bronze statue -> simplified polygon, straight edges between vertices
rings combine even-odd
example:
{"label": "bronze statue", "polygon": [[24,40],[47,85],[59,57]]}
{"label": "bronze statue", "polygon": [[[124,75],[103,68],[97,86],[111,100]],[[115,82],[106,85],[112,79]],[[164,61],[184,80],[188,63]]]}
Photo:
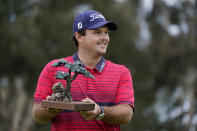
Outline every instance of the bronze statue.
{"label": "bronze statue", "polygon": [[[81,74],[90,78],[95,79],[95,77],[88,71],[84,68],[86,66],[79,61],[77,61],[73,63],[68,62],[62,58],[57,62],[53,63],[53,65],[51,66],[55,67],[64,66],[69,69],[68,73],[66,72],[62,72],[58,71],[55,75],[56,80],[57,79],[66,80],[66,87],[64,88],[62,83],[60,82],[57,83],[53,85],[52,89],[53,91],[52,95],[47,99],[50,101],[66,102],[70,102],[72,101],[72,97],[70,93],[71,86],[71,82],[76,78],[78,74]],[[72,76],[71,77],[71,72],[74,72],[74,75]]]}

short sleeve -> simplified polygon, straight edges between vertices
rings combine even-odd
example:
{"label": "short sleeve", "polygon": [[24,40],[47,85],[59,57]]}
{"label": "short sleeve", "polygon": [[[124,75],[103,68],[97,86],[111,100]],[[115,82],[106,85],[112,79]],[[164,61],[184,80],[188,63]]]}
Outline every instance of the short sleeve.
{"label": "short sleeve", "polygon": [[118,88],[117,92],[116,103],[119,104],[129,104],[134,110],[134,94],[133,83],[132,78],[130,72],[127,68],[123,66],[123,69],[121,74]]}
{"label": "short sleeve", "polygon": [[42,71],[40,75],[38,80],[37,85],[34,96],[34,101],[37,103],[41,102],[41,101],[46,99],[47,96],[52,94],[52,83],[50,73],[50,67],[49,65],[51,64],[47,64]]}

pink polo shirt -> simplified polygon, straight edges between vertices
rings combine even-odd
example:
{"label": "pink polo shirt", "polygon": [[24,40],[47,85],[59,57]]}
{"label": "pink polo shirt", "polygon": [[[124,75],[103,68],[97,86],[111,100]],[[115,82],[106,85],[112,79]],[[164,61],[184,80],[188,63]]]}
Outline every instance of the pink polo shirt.
{"label": "pink polo shirt", "polygon": [[[71,87],[71,94],[74,101],[79,101],[87,97],[91,99],[100,105],[105,106],[111,106],[124,103],[130,105],[134,110],[134,93],[131,75],[129,70],[125,66],[116,64],[102,58],[94,69],[85,68],[96,78],[92,79],[82,75],[78,75],[76,79],[72,82]],[[77,112],[66,110],[57,115],[52,121],[51,131],[70,131],[68,130],[76,131],[108,131],[112,130],[115,131],[120,131],[120,125],[107,124],[101,121],[97,120],[91,120],[87,121]],[[63,66],[61,67],[54,67],[50,66],[57,60],[54,60],[47,64],[44,68],[39,77],[34,97],[35,102],[40,102],[46,99],[47,96],[52,94],[52,86],[59,81],[61,81],[65,87],[67,81],[55,79],[55,75],[57,71],[61,71],[66,72],[69,70]],[[79,60],[77,54],[73,55],[64,59],[69,62],[73,63],[74,61]]]}

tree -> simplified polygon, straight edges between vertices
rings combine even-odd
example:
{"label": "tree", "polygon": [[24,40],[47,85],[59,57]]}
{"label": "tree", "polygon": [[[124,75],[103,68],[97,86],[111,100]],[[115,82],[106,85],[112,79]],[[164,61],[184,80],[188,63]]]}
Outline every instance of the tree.
{"label": "tree", "polygon": [[145,4],[146,0],[104,0],[106,1],[84,0],[45,0],[41,1],[13,0],[0,0],[0,49],[1,53],[0,58],[2,62],[0,65],[0,104],[2,105],[0,109],[0,128],[3,130],[23,131],[24,130],[49,130],[49,125],[40,125],[32,122],[31,113],[33,102],[33,94],[39,74],[46,63],[55,58],[60,58],[71,55],[75,52],[72,41],[72,25],[74,17],[79,10],[91,9],[95,9],[103,13],[105,17],[114,20],[118,25],[118,31],[111,33],[111,42],[105,58],[117,63],[123,64],[130,69],[133,78],[136,103],[135,112],[131,123],[126,126],[122,126],[122,130],[196,130],[196,95],[196,72],[197,40],[195,27],[197,22],[196,12],[197,10],[195,1],[180,1],[168,3],[164,0],[159,0],[149,1],[149,9]]}

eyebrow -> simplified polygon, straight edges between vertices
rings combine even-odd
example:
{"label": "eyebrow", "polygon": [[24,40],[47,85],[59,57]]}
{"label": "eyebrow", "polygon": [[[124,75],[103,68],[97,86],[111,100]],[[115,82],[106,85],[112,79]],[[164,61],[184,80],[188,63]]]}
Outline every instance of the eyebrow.
{"label": "eyebrow", "polygon": [[[91,29],[97,31],[103,31],[101,29],[97,28],[95,29]],[[109,32],[109,29],[105,30],[108,32]]]}

